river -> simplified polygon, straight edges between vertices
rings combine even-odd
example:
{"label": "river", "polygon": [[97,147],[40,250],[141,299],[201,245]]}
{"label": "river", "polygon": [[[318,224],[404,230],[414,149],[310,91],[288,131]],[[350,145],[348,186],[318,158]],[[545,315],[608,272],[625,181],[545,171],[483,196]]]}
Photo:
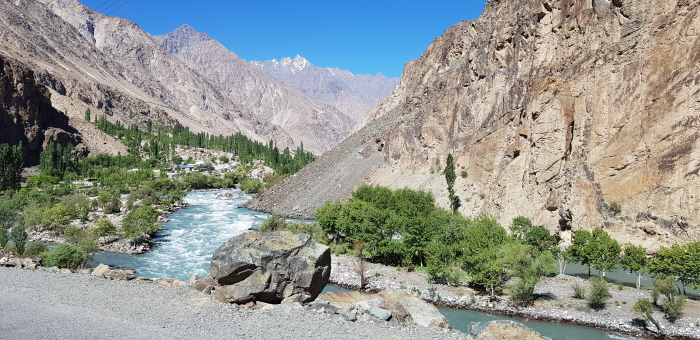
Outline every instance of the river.
{"label": "river", "polygon": [[[95,254],[94,263],[105,263],[113,266],[117,265],[136,270],[137,275],[152,278],[176,278],[186,282],[192,274],[203,276],[208,274],[210,258],[217,248],[231,238],[244,232],[255,222],[260,223],[270,215],[237,207],[252,197],[236,190],[190,192],[186,196],[186,201],[192,206],[169,215],[170,221],[164,224],[164,228],[155,238],[157,245],[152,251],[141,255],[135,255],[101,252]],[[632,337],[608,333],[602,330],[571,325],[537,321],[528,321],[527,326],[553,339],[637,339]],[[470,322],[474,322],[507,319],[523,323],[522,318],[514,318],[478,312],[439,307],[441,313],[445,316],[452,327],[463,332],[468,332]],[[607,274],[612,278],[623,281],[628,284],[633,284],[636,277],[623,273],[618,277],[618,272]],[[585,267],[568,265],[566,273],[575,274],[588,273]],[[212,198],[213,194],[218,192],[231,193],[234,198],[226,200]],[[341,288],[330,285],[323,291],[341,291]]]}

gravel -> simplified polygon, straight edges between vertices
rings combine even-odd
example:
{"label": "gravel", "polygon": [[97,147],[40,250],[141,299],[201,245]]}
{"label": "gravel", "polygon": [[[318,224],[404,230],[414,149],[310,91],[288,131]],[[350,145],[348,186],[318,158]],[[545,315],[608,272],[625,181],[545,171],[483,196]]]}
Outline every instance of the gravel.
{"label": "gravel", "polygon": [[52,339],[59,338],[88,339],[110,337],[135,339],[178,338],[218,339],[226,338],[303,339],[325,339],[329,338],[358,339],[378,338],[403,340],[408,339],[466,339],[465,335],[456,331],[448,331],[417,326],[397,327],[384,322],[371,322],[355,323],[344,320],[341,316],[302,310],[283,306],[269,310],[262,310],[223,304],[189,287],[164,286],[149,282],[129,281],[112,281],[84,274],[65,274],[44,270],[32,270],[12,268],[0,268],[0,339]]}

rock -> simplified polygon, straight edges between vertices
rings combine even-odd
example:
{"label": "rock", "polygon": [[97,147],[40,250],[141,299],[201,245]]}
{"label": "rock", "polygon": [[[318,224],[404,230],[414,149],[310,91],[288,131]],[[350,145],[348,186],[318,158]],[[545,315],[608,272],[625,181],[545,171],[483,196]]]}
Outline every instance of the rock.
{"label": "rock", "polygon": [[256,306],[256,303],[253,301],[251,301],[245,304],[247,308],[248,307],[251,308]]}
{"label": "rock", "polygon": [[470,335],[479,340],[551,340],[550,338],[542,336],[538,333],[519,323],[507,320],[495,320],[497,321],[480,322],[476,323],[472,322],[470,325]]}
{"label": "rock", "polygon": [[160,279],[162,280],[157,280],[158,282],[159,283],[164,286],[186,286],[186,283],[182,281],[175,279]]}
{"label": "rock", "polygon": [[297,294],[290,296],[282,300],[281,304],[296,302],[302,303],[306,303],[313,300],[311,296],[304,294]]}
{"label": "rock", "polygon": [[91,275],[94,275],[99,276],[107,273],[110,269],[110,268],[108,265],[104,264],[100,264],[92,271]]}
{"label": "rock", "polygon": [[353,322],[357,320],[357,312],[356,310],[352,310],[343,314],[343,315],[347,321],[349,321]]}
{"label": "rock", "polygon": [[129,274],[130,273],[126,270],[120,269],[112,269],[102,275],[111,280],[129,280],[134,279],[133,275]]}
{"label": "rock", "polygon": [[377,307],[371,307],[368,312],[372,316],[378,319],[386,321],[390,319],[392,315],[392,313],[388,310]]}
{"label": "rock", "polygon": [[210,274],[223,287],[217,287],[217,294],[233,303],[245,303],[251,301],[262,301],[272,303],[279,303],[286,298],[296,294],[306,294],[314,300],[326,285],[330,276],[331,264],[330,249],[315,241],[307,234],[293,234],[285,231],[269,233],[247,233],[233,238],[217,249],[211,263]]}
{"label": "rock", "polygon": [[442,314],[438,311],[436,307],[410,294],[400,291],[383,291],[376,294],[366,294],[358,292],[334,292],[328,293],[318,296],[317,301],[327,301],[332,305],[341,309],[348,311],[356,310],[359,316],[375,307],[390,311],[395,316],[407,323],[414,323],[426,327],[431,327],[450,328],[449,324]]}
{"label": "rock", "polygon": [[74,273],[74,271],[70,269],[66,268],[61,268],[59,271],[60,273],[65,274],[69,274]]}
{"label": "rock", "polygon": [[325,302],[314,302],[310,303],[306,306],[306,310],[321,312],[324,312],[328,314],[337,314],[338,312],[338,308],[329,304],[327,301],[323,301]]}
{"label": "rock", "polygon": [[19,267],[31,269],[36,269],[41,261],[41,257],[37,256],[11,256],[3,259],[7,259],[5,260],[3,265],[13,267]]}

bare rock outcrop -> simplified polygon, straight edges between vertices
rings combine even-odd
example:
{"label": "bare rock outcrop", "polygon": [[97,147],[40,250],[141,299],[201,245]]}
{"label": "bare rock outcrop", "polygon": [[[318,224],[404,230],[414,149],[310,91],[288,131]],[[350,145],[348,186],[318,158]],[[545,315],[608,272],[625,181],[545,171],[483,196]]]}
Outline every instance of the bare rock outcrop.
{"label": "bare rock outcrop", "polygon": [[261,233],[257,232],[243,234],[233,238],[217,249],[211,260],[210,275],[220,285],[211,290],[212,296],[223,302],[244,303],[259,301],[270,303],[279,303],[290,296],[302,294],[308,296],[308,300],[313,300],[323,289],[329,280],[331,268],[330,264],[331,258],[329,248],[315,241],[308,235],[283,232]]}
{"label": "bare rock outcrop", "polygon": [[21,62],[4,56],[0,56],[0,130],[0,143],[7,143],[15,145],[22,141],[25,151],[25,164],[30,165],[38,164],[40,154],[47,143],[59,143],[64,146],[71,144],[75,146],[80,156],[86,156],[88,151],[86,147],[81,144],[82,138],[79,133],[68,125],[68,117],[51,106],[51,96],[47,88],[36,83],[33,71]]}
{"label": "bare rock outcrop", "polygon": [[[352,145],[341,145],[317,161],[328,166],[310,167],[274,187],[250,205],[275,213],[302,211],[307,219],[324,200],[311,200],[309,204],[297,203],[310,192],[329,200],[346,199],[354,188],[363,183],[431,190],[440,206],[448,207],[446,187],[441,171],[448,153],[455,156],[458,178],[455,188],[463,204],[459,211],[466,215],[492,214],[504,225],[520,214],[558,233],[566,243],[574,230],[603,227],[624,243],[638,243],[654,250],[662,245],[698,239],[700,215],[700,137],[700,110],[696,98],[700,90],[698,67],[700,63],[700,15],[697,1],[682,1],[534,0],[502,1],[490,0],[479,20],[458,23],[434,40],[421,57],[407,64],[399,86],[372,114],[374,120],[356,134],[364,136]],[[381,160],[368,166],[360,177],[332,166],[353,157],[362,165],[361,155],[381,155]],[[612,201],[623,206],[619,215],[608,207]],[[656,219],[637,219],[638,214],[652,214]],[[320,186],[329,178],[336,178],[335,185]]]}

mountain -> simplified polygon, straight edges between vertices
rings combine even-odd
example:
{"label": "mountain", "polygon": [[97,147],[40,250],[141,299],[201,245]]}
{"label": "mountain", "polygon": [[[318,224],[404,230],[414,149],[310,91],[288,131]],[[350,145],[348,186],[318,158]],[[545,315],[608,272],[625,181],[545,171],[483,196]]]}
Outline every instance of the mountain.
{"label": "mountain", "polygon": [[288,57],[280,60],[252,61],[252,63],[276,79],[310,96],[313,100],[331,105],[339,109],[351,118],[356,125],[363,122],[368,112],[382,99],[394,90],[399,82],[399,78],[388,78],[379,72],[376,76],[366,75],[354,75],[348,71],[335,68],[326,68],[316,67],[304,58],[298,55],[293,59]]}
{"label": "mountain", "polygon": [[[189,40],[171,53],[133,22],[120,18],[104,16],[73,0],[0,1],[0,53],[9,58],[22,61],[33,73],[38,85],[48,88],[52,106],[67,113],[76,124],[88,128],[79,118],[88,107],[94,116],[106,116],[109,120],[145,126],[148,120],[171,127],[179,122],[193,131],[227,135],[240,132],[259,142],[275,141],[277,146],[295,148],[303,142],[306,150],[321,154],[347,136],[352,129],[352,120],[335,108],[315,102],[302,93],[275,80],[257,68],[242,60],[209,38],[204,41]],[[204,69],[193,63],[191,67],[182,60],[203,62],[217,56],[228,62],[219,69]],[[210,56],[195,56],[194,51],[220,53]]]}
{"label": "mountain", "polygon": [[[672,243],[699,239],[700,207],[700,77],[697,69],[700,64],[700,1],[604,0],[582,1],[560,0],[529,0],[503,1],[489,0],[478,20],[457,23],[433,41],[422,56],[406,65],[399,87],[380,103],[369,118],[366,126],[308,167],[262,194],[249,207],[283,215],[308,218],[327,200],[347,199],[354,188],[363,183],[431,190],[440,206],[448,208],[447,191],[442,168],[448,153],[454,155],[458,176],[455,187],[463,205],[459,210],[463,215],[492,214],[505,226],[516,216],[525,216],[557,233],[567,243],[575,230],[603,227],[622,243],[642,244],[652,251]],[[609,209],[612,201],[622,205],[620,214]]]}
{"label": "mountain", "polygon": [[226,95],[260,120],[270,122],[280,127],[290,135],[296,145],[303,143],[305,148],[319,154],[326,151],[349,135],[352,129],[353,121],[333,106],[316,102],[303,93],[276,80],[253,65],[242,59],[205,33],[198,32],[188,25],[184,25],[173,32],[159,36],[154,36],[153,39],[189,67],[220,87]]}

